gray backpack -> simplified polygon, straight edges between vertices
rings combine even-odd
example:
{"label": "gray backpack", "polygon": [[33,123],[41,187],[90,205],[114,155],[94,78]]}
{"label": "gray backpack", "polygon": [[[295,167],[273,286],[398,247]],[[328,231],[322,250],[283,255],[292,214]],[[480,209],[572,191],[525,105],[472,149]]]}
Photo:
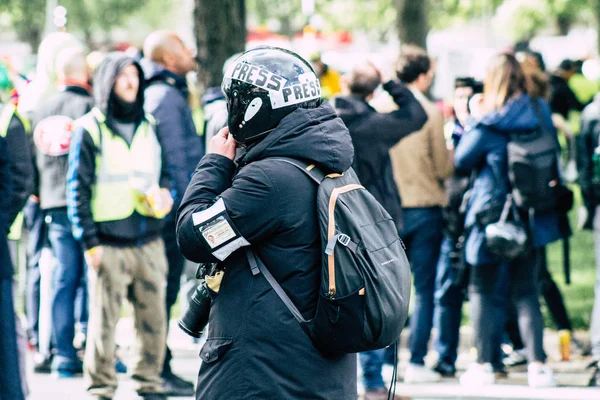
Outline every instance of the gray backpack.
{"label": "gray backpack", "polygon": [[315,167],[294,159],[272,158],[293,165],[302,171],[318,184],[317,203],[323,251],[320,294],[314,318],[307,321],[261,261],[251,250],[247,250],[248,259],[255,274],[262,273],[319,350],[327,354],[339,354],[360,352],[387,347],[397,341],[407,319],[411,284],[411,272],[402,241],[399,237],[395,223],[391,217],[369,192],[362,187],[354,171],[350,169],[343,174],[326,175]]}
{"label": "gray backpack", "polygon": [[544,126],[541,112],[537,101],[533,100],[532,104],[540,121],[540,127],[535,131],[511,135],[508,147],[509,178],[515,203],[518,208],[533,211],[537,213],[543,212],[556,211],[559,207],[562,186],[559,174],[559,162],[558,157],[560,149],[556,134]]}

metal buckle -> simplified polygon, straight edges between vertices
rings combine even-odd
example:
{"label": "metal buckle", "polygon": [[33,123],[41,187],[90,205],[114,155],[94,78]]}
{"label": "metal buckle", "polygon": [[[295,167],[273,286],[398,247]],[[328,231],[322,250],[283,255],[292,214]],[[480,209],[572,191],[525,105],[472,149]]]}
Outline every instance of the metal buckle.
{"label": "metal buckle", "polygon": [[339,234],[338,237],[338,242],[344,246],[346,246],[346,248],[351,241],[351,239],[348,235],[344,234]]}

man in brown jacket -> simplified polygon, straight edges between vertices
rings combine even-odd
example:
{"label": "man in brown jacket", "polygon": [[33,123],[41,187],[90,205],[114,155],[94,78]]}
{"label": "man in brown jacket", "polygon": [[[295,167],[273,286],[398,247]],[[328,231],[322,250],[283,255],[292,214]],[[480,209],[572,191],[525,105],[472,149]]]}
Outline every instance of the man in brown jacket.
{"label": "man in brown jacket", "polygon": [[442,181],[453,173],[452,151],[447,150],[443,132],[443,116],[440,110],[424,96],[431,85],[434,73],[430,59],[423,50],[416,48],[405,48],[400,58],[397,71],[399,79],[410,89],[427,113],[428,119],[422,130],[409,136],[396,145],[390,152],[395,180],[399,189],[403,207],[404,228],[401,235],[407,246],[409,256],[413,269],[416,293],[414,311],[410,321],[411,334],[409,345],[411,352],[411,360],[405,374],[405,382],[412,383],[434,382],[440,380],[440,375],[425,367],[424,363],[433,322],[435,277],[442,235],[442,208],[447,201]]}

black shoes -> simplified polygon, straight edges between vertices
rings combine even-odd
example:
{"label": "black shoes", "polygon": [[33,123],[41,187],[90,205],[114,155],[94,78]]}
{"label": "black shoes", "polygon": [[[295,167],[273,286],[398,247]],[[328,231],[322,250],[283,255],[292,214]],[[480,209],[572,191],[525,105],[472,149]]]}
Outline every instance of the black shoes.
{"label": "black shoes", "polygon": [[194,384],[183,379],[170,372],[171,373],[163,373],[162,377],[163,381],[163,391],[167,396],[176,397],[187,397],[195,395],[195,391]]}
{"label": "black shoes", "polygon": [[39,353],[34,354],[34,373],[50,374],[52,370],[51,366],[52,364],[52,356],[46,357]]}
{"label": "black shoes", "polygon": [[597,387],[600,383],[600,361],[594,361],[586,368],[588,369],[592,369],[593,373],[588,383],[588,387]]}
{"label": "black shoes", "polygon": [[434,367],[434,371],[435,371],[445,378],[451,378],[455,376],[456,372],[456,367],[452,364],[441,361]]}
{"label": "black shoes", "polygon": [[167,400],[168,398],[166,394],[162,393],[138,393],[138,400]]}

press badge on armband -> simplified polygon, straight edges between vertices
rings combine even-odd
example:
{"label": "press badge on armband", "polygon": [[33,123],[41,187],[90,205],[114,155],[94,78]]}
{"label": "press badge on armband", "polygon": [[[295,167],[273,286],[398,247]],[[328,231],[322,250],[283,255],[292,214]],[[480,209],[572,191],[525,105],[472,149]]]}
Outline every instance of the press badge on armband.
{"label": "press badge on armband", "polygon": [[198,212],[192,214],[193,224],[200,234],[201,238],[211,251],[214,256],[221,261],[225,260],[228,256],[240,248],[251,245],[239,232],[229,217],[227,213],[223,199],[219,199],[215,204],[205,210]]}

